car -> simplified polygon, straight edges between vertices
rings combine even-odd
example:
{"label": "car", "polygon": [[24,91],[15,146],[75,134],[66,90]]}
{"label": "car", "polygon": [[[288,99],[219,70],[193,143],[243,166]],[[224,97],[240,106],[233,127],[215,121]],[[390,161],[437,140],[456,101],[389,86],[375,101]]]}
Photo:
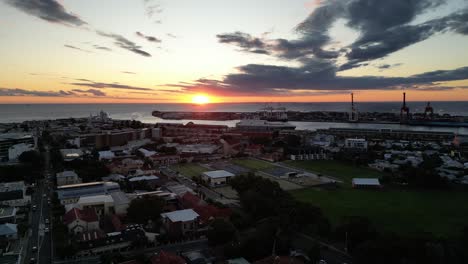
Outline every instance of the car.
{"label": "car", "polygon": [[37,246],[33,246],[32,249],[33,252],[37,252]]}
{"label": "car", "polygon": [[45,220],[45,224],[49,224],[49,219],[47,217]]}
{"label": "car", "polygon": [[47,194],[43,194],[43,198],[46,198],[47,196]]}
{"label": "car", "polygon": [[30,262],[31,264],[36,263],[36,259],[34,258],[30,258]]}
{"label": "car", "polygon": [[45,233],[48,233],[50,231],[48,227],[45,227],[44,230]]}
{"label": "car", "polygon": [[36,211],[37,207],[36,205],[33,205],[32,208],[33,211]]}

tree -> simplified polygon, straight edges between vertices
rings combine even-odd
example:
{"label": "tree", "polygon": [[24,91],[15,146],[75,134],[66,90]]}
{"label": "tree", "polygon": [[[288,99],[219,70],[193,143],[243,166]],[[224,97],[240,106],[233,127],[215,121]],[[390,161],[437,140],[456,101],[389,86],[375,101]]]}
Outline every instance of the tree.
{"label": "tree", "polygon": [[164,204],[165,206],[165,201],[158,197],[144,196],[146,197],[138,198],[132,200],[127,210],[127,218],[132,222],[142,224],[146,224],[150,221],[157,223],[163,210]]}
{"label": "tree", "polygon": [[225,244],[234,240],[236,235],[237,231],[233,224],[230,222],[223,219],[216,219],[211,223],[210,228],[207,233],[207,237],[210,244],[213,245],[221,245]]}
{"label": "tree", "polygon": [[39,169],[43,166],[43,160],[41,155],[39,152],[32,150],[28,151],[26,151],[21,154],[18,158],[18,160],[22,163],[24,163],[32,165],[34,168]]}

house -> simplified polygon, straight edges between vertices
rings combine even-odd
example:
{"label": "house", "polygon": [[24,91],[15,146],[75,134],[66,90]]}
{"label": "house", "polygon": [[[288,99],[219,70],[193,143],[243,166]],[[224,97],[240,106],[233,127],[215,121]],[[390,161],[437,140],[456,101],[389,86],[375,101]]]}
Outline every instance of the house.
{"label": "house", "polygon": [[170,236],[177,236],[191,234],[197,231],[198,227],[199,215],[192,209],[185,209],[166,213],[162,213],[161,215],[163,222],[163,224]]}
{"label": "house", "polygon": [[81,183],[81,178],[79,178],[77,174],[73,171],[64,171],[56,174],[57,186],[61,186],[65,185],[76,184]]}
{"label": "house", "polygon": [[76,159],[80,159],[83,155],[83,151],[82,153],[81,149],[60,149],[60,152],[64,161],[71,161]]}
{"label": "house", "polygon": [[349,139],[345,139],[345,143],[344,147],[348,149],[367,150],[368,146],[368,142],[365,139],[361,138],[347,138]]}
{"label": "house", "polygon": [[16,215],[17,211],[15,207],[4,207],[0,208],[0,224],[7,223],[16,223]]}
{"label": "house", "polygon": [[185,264],[187,263],[184,258],[181,257],[177,255],[170,253],[171,252],[160,251],[159,254],[157,254],[155,255],[150,258],[150,263],[153,264]]}
{"label": "house", "polygon": [[0,225],[0,240],[14,240],[18,239],[18,235],[17,226],[16,224],[6,223]]}
{"label": "house", "polygon": [[116,157],[115,156],[114,152],[110,151],[99,151],[98,154],[99,158],[97,159],[102,160],[111,160]]}
{"label": "house", "polygon": [[379,181],[379,179],[375,178],[353,178],[352,181],[352,187],[355,188],[380,188],[382,187]]}
{"label": "house", "polygon": [[192,208],[199,216],[200,224],[207,224],[212,220],[218,218],[228,219],[231,216],[232,212],[229,208],[219,208],[213,205],[207,203],[197,196],[189,192],[187,192],[181,197],[179,199],[180,206],[187,209]]}
{"label": "house", "polygon": [[80,209],[78,208],[73,208],[64,215],[63,220],[64,223],[67,227],[70,232],[74,234],[78,234],[88,232],[88,231],[99,230],[99,223],[98,216],[93,208]]}
{"label": "house", "polygon": [[235,175],[231,173],[224,170],[218,170],[214,171],[202,172],[202,179],[208,183],[209,185],[213,187],[220,186],[227,184],[230,178],[235,176]]}

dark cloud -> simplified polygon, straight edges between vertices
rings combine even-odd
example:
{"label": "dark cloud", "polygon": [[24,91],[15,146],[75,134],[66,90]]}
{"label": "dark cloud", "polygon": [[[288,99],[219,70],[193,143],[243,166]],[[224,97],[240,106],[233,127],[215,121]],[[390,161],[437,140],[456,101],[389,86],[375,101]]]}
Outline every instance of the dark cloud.
{"label": "dark cloud", "polygon": [[402,63],[398,63],[394,64],[384,64],[376,65],[377,68],[383,70],[394,68],[402,65]]}
{"label": "dark cloud", "polygon": [[[386,77],[370,76],[356,77],[340,76],[336,75],[336,69],[333,65],[321,60],[317,60],[302,67],[292,67],[254,64],[245,65],[238,68],[239,73],[228,74],[223,80],[199,79],[192,83],[184,83],[169,85],[173,87],[178,87],[187,92],[208,92],[213,94],[230,95],[268,95],[281,94],[289,92],[309,90],[320,91],[376,90],[416,89],[415,87],[428,90],[436,90],[439,82],[462,80],[468,79],[468,67],[459,68],[454,70],[434,71],[407,77]],[[449,89],[456,88],[464,88],[462,87],[452,87]]]}
{"label": "dark cloud", "polygon": [[79,48],[78,47],[66,44],[65,43],[64,47],[80,51],[88,53],[90,53],[90,51]]}
{"label": "dark cloud", "polygon": [[77,86],[91,87],[96,88],[102,89],[107,88],[116,89],[133,90],[148,91],[152,91],[154,90],[150,88],[138,87],[127,85],[116,83],[110,83],[96,82],[86,79],[75,79],[80,82],[76,82],[70,83],[69,84]]}
{"label": "dark cloud", "polygon": [[126,71],[122,71],[122,73],[129,74],[137,74],[134,72]]}
{"label": "dark cloud", "polygon": [[112,51],[112,49],[104,46],[97,45],[93,45],[94,48],[99,50]]}
{"label": "dark cloud", "polygon": [[72,26],[80,26],[86,24],[86,23],[76,15],[66,11],[64,7],[58,2],[54,0],[6,0],[6,3],[28,14],[39,18],[49,22],[62,24]]}
{"label": "dark cloud", "polygon": [[162,42],[161,40],[153,36],[145,35],[142,33],[137,31],[136,34],[136,35],[145,39],[151,42],[158,43]]}
{"label": "dark cloud", "polygon": [[253,37],[249,34],[236,31],[238,32],[231,33],[219,34],[216,36],[221,44],[222,43],[232,44],[239,47],[244,51],[249,52],[261,54],[270,54],[265,48],[267,48],[267,44],[259,38]]}
{"label": "dark cloud", "polygon": [[58,90],[60,91],[44,91],[28,90],[17,88],[0,88],[0,96],[28,96],[49,97],[58,97],[71,96],[76,95],[75,93],[68,91]]}
{"label": "dark cloud", "polygon": [[106,93],[96,89],[80,90],[82,89],[74,89],[71,91],[75,92],[87,94],[90,94],[97,97],[101,97],[106,96]]}
{"label": "dark cloud", "polygon": [[97,34],[104,37],[110,38],[114,40],[114,44],[121,48],[128,50],[139,55],[147,57],[151,57],[151,54],[145,51],[141,50],[141,46],[139,46],[135,43],[118,34],[107,33],[99,31],[97,31]]}

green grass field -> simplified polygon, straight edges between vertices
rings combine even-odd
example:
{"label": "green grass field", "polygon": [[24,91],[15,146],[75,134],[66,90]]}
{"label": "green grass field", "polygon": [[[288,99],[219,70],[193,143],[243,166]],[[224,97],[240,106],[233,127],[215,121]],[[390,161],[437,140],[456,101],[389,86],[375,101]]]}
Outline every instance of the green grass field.
{"label": "green grass field", "polygon": [[300,169],[333,177],[343,181],[349,187],[351,184],[352,178],[378,178],[383,174],[380,172],[369,168],[363,167],[359,167],[348,164],[342,162],[330,160],[322,160],[318,161],[289,161],[283,162],[292,167],[300,168]]}
{"label": "green grass field", "polygon": [[199,176],[204,172],[209,171],[210,170],[206,168],[194,163],[187,163],[185,164],[178,164],[171,166],[171,169],[175,171],[177,171],[183,175],[190,178],[194,176]]}
{"label": "green grass field", "polygon": [[331,221],[334,226],[339,223],[343,216],[364,216],[369,218],[379,230],[393,232],[403,235],[415,232],[432,232],[435,236],[448,237],[456,236],[464,226],[468,225],[468,193],[459,191],[446,191],[382,190],[361,190],[344,188],[339,190],[305,189],[292,191],[293,196],[302,201],[308,202],[322,208],[323,212]]}
{"label": "green grass field", "polygon": [[232,162],[231,163],[238,165],[251,170],[262,170],[270,168],[276,165],[270,163],[270,162],[252,159],[234,159],[230,161]]}

